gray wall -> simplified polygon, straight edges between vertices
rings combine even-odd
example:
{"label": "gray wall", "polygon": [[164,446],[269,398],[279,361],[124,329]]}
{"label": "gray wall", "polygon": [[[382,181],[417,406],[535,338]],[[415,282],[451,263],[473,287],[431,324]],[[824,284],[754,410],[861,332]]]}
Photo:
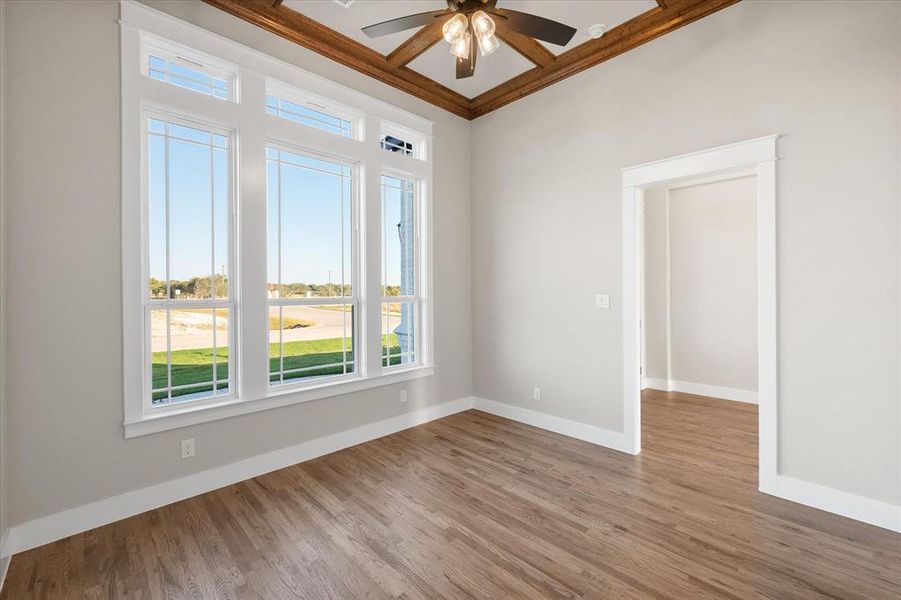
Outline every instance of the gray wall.
{"label": "gray wall", "polygon": [[6,270],[5,263],[7,254],[5,242],[6,216],[6,167],[5,120],[7,96],[6,77],[6,5],[0,1],[0,542],[8,527],[7,507],[8,490],[6,472],[9,452],[7,446],[6,377],[5,365],[6,353],[5,341],[6,337],[5,298],[7,291],[5,276]]}
{"label": "gray wall", "polygon": [[666,380],[668,376],[667,372],[668,352],[667,343],[668,333],[667,312],[668,308],[667,287],[667,260],[669,240],[667,205],[667,191],[663,188],[649,188],[644,192],[645,206],[642,235],[643,255],[641,256],[643,277],[644,309],[642,316],[642,361],[643,375],[647,378]]}
{"label": "gray wall", "polygon": [[[621,288],[621,168],[772,133],[780,133],[778,173],[779,363],[780,471],[785,475],[885,501],[899,502],[899,307],[899,77],[901,57],[901,2],[743,2],[477,120],[473,129],[474,374],[476,395],[618,431],[623,427]],[[594,293],[612,293],[612,310],[594,309]],[[532,400],[531,387],[542,386],[541,401]]]}
{"label": "gray wall", "polygon": [[[647,348],[646,377],[753,391],[757,391],[757,308],[756,177],[735,179],[672,189],[669,195],[669,224],[667,236],[667,198],[646,193],[645,264],[646,312],[644,338]],[[666,273],[668,252],[670,268],[669,333],[667,329]],[[667,374],[667,340],[669,336],[671,372]]]}
{"label": "gray wall", "polygon": [[[434,121],[434,246],[436,353],[437,375],[408,383],[409,403],[401,406],[396,385],[127,440],[123,436],[120,223],[119,5],[115,2],[12,2],[8,4],[8,104],[7,143],[17,150],[8,157],[8,290],[8,344],[16,350],[7,356],[11,448],[15,455],[9,465],[9,518],[13,525],[59,511],[434,404],[471,395],[470,208],[469,123],[197,2],[172,2],[151,4]],[[195,437],[198,456],[185,461],[179,459],[179,439]]]}

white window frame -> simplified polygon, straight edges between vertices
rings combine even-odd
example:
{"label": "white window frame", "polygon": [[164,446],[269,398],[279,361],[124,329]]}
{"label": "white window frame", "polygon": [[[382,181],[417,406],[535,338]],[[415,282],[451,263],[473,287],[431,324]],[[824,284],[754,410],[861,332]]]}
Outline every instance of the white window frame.
{"label": "white window frame", "polygon": [[[364,115],[359,111],[309,92],[302,90],[276,80],[268,79],[266,85],[266,95],[291,102],[321,113],[350,122],[350,139],[364,142]],[[284,116],[268,115],[273,118],[284,119]],[[317,130],[315,126],[300,124]]]}
{"label": "white window frame", "polygon": [[[143,407],[145,414],[164,414],[169,411],[178,411],[189,402],[192,407],[232,400],[236,397],[238,375],[236,371],[237,359],[240,349],[236,343],[238,314],[235,283],[236,279],[235,226],[236,202],[235,131],[201,119],[188,117],[145,104],[142,108],[141,167],[141,205],[143,229],[149,224],[149,180],[148,176],[149,122],[152,119],[198,129],[225,136],[228,141],[228,174],[229,186],[228,203],[229,209],[227,230],[230,234],[227,248],[228,262],[228,299],[204,299],[178,300],[169,298],[165,300],[151,299],[149,286],[150,258],[149,245],[144,243],[142,249],[142,296],[144,300],[144,374]],[[228,377],[229,393],[154,406],[152,400],[152,358],[151,337],[145,333],[150,331],[153,310],[172,309],[181,307],[191,307],[202,309],[228,308],[230,316],[228,323],[229,372]],[[216,374],[216,362],[214,355],[213,368],[215,390]],[[168,241],[168,214],[167,210],[167,245]],[[213,334],[215,340],[216,331],[214,325]],[[215,268],[211,263],[211,274]],[[212,242],[215,249],[215,237]]]}
{"label": "white window frame", "polygon": [[[358,379],[362,376],[361,362],[366,359],[358,350],[360,339],[360,297],[359,290],[361,257],[359,239],[359,196],[358,185],[360,165],[334,156],[327,155],[273,140],[268,140],[267,147],[337,164],[351,168],[351,255],[347,258],[351,260],[351,283],[352,294],[348,296],[340,296],[297,298],[267,298],[267,313],[271,308],[289,306],[350,305],[354,307],[351,331],[354,355],[354,372],[339,375],[312,377],[310,379],[298,378],[275,385],[269,382],[270,393],[285,393],[315,385]],[[266,372],[271,373],[267,354]],[[269,343],[269,335],[267,330],[267,343]],[[282,224],[279,218],[280,229]]]}
{"label": "white window frame", "polygon": [[379,142],[380,144],[384,136],[391,136],[405,141],[413,145],[412,154],[407,154],[404,152],[396,152],[383,148],[382,151],[397,154],[407,159],[413,159],[421,161],[427,161],[429,156],[427,149],[426,136],[422,133],[413,129],[394,123],[390,121],[382,120],[380,124]]}
{"label": "white window frame", "polygon": [[[345,87],[136,2],[122,2],[121,6],[122,130],[123,373],[124,431],[126,438],[284,406],[433,375],[432,279],[431,162],[432,122]],[[230,397],[170,404],[163,410],[145,403],[147,351],[144,308],[148,263],[144,263],[147,241],[143,172],[143,111],[151,110],[235,132],[229,147],[233,154],[234,210],[231,275],[234,333],[229,336],[235,353],[229,375],[234,378]],[[270,143],[357,165],[355,186],[358,221],[355,254],[360,271],[354,275],[354,295],[359,308],[355,315],[355,377],[344,379],[317,378],[294,385],[269,386],[266,215],[266,146]],[[381,368],[381,174],[394,172],[419,181],[420,259],[419,364],[400,369]],[[147,40],[197,52],[200,56],[233,70],[233,98],[230,102],[146,77]],[[275,81],[327,102],[323,106],[346,107],[355,112],[360,139],[347,138],[265,113],[266,87]],[[390,123],[414,134],[422,159],[416,160],[380,148],[382,124]]]}
{"label": "white window frame", "polygon": [[[143,75],[149,76],[150,66],[150,57],[153,56],[184,67],[202,72],[210,77],[224,80],[227,87],[226,98],[219,98],[211,94],[207,96],[226,102],[234,102],[238,101],[237,76],[237,68],[232,65],[201,52],[165,39],[143,32],[141,43],[141,71]],[[163,85],[173,85],[197,94],[206,95],[201,92],[180,86],[173,83],[156,80]]]}
{"label": "white window frame", "polygon": [[[383,369],[388,372],[414,369],[424,364],[421,348],[424,336],[422,331],[425,323],[422,317],[422,285],[429,273],[423,264],[424,260],[422,242],[427,233],[423,231],[423,221],[422,216],[426,208],[423,203],[426,196],[425,183],[414,175],[394,169],[384,169],[380,175],[411,181],[414,195],[414,231],[415,235],[413,252],[415,261],[414,268],[414,289],[416,293],[411,296],[388,296],[383,294],[381,298],[382,305],[389,303],[415,303],[414,344],[414,349],[416,359],[414,363],[394,365],[383,365]],[[380,282],[384,285],[384,265],[382,265]],[[385,217],[380,214],[380,221]]]}

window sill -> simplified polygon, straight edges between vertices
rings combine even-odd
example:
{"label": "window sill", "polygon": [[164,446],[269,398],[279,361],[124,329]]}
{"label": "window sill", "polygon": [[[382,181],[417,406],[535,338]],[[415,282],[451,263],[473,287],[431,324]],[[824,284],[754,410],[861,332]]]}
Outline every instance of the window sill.
{"label": "window sill", "polygon": [[225,401],[194,406],[186,406],[178,410],[171,410],[164,413],[146,415],[140,419],[125,423],[125,437],[130,438],[271,409],[364,390],[431,376],[435,373],[435,366],[420,366],[390,372],[379,376],[362,379],[324,383],[316,387],[292,388],[270,390],[268,395],[257,399],[229,399]]}

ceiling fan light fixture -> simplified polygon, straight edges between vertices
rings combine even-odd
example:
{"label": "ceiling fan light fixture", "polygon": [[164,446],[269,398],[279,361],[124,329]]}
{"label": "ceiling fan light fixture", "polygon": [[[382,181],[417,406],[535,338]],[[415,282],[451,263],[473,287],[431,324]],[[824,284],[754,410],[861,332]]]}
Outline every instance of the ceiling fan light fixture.
{"label": "ceiling fan light fixture", "polygon": [[500,45],[500,43],[495,35],[484,37],[478,37],[478,43],[480,52],[483,57],[492,53],[498,49]]}
{"label": "ceiling fan light fixture", "polygon": [[469,32],[465,31],[460,35],[451,43],[450,52],[455,56],[462,59],[468,58],[470,54],[470,49],[472,41],[472,36]]}
{"label": "ceiling fan light fixture", "polygon": [[445,41],[453,45],[461,38],[466,31],[469,25],[469,21],[465,15],[461,13],[457,13],[442,26],[442,33]]}
{"label": "ceiling fan light fixture", "polygon": [[494,35],[496,28],[495,22],[488,14],[480,10],[472,14],[471,19],[474,33],[480,41],[484,38],[489,38]]}

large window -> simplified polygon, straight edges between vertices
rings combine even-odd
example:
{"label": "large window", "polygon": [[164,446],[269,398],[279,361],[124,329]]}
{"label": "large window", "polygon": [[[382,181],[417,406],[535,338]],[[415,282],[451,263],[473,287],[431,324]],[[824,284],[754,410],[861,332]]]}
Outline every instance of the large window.
{"label": "large window", "polygon": [[153,406],[229,394],[233,388],[230,369],[233,314],[230,269],[231,228],[230,135],[226,132],[165,117],[147,116],[146,121],[146,140],[149,271],[145,308],[150,347],[149,360],[149,388]]}
{"label": "large window", "polygon": [[418,260],[420,242],[417,203],[417,182],[400,176],[381,175],[382,303],[381,313],[382,335],[382,366],[388,367],[418,363],[417,344],[419,306]]}
{"label": "large window", "polygon": [[277,385],[303,378],[346,375],[354,372],[354,318],[357,304],[354,284],[355,262],[353,234],[355,230],[354,169],[352,165],[269,146],[267,150],[267,182],[268,274],[267,293],[269,300],[270,384]]}
{"label": "large window", "polygon": [[122,3],[123,152],[123,361],[125,432],[128,437],[432,375],[429,224],[430,122],[200,30],[185,29],[181,23],[134,2]]}

